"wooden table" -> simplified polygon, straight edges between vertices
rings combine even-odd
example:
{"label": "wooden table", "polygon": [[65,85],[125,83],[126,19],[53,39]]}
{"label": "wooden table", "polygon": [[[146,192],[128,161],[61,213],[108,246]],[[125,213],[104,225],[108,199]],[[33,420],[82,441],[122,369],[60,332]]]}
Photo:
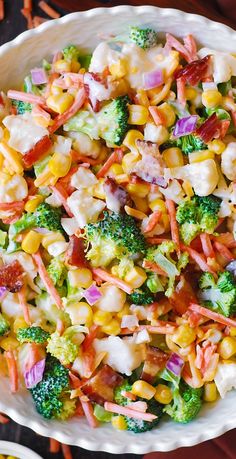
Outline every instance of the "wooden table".
{"label": "wooden table", "polygon": [[[79,9],[87,9],[92,7],[105,6],[111,6],[128,3],[133,5],[142,4],[152,4],[163,7],[173,7],[178,5],[178,8],[188,12],[202,14],[216,20],[224,22],[231,26],[235,26],[231,20],[224,18],[216,7],[216,2],[213,0],[207,0],[203,1],[197,0],[180,0],[176,1],[172,0],[142,1],[137,0],[129,1],[95,0],[87,0],[83,1],[77,0],[54,0],[62,6],[57,9],[61,14],[65,14],[66,10],[61,7],[64,5],[71,6],[71,10],[79,4]],[[48,451],[48,440],[35,434],[30,430],[11,422],[4,426],[0,426],[0,440],[14,441],[30,447],[43,456],[44,459],[62,459],[61,454],[50,454]],[[22,0],[6,0],[6,17],[4,22],[0,23],[0,45],[12,39],[17,35],[25,30],[26,25],[25,20],[20,13],[20,9],[22,6]],[[96,457],[96,459],[113,459],[112,455],[105,453],[90,452],[77,448],[73,448],[73,455],[74,459],[91,459]],[[122,459],[142,458],[141,456],[128,455],[117,455],[116,457]],[[41,11],[35,7],[35,13],[42,15]],[[36,6],[37,1],[33,2]]]}

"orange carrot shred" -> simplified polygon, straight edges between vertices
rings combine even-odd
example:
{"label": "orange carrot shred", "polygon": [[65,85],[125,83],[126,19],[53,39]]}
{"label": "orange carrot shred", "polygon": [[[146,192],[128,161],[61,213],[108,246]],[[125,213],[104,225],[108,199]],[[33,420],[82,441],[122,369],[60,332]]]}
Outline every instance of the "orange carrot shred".
{"label": "orange carrot shred", "polygon": [[185,82],[184,78],[180,77],[181,78],[177,78],[176,82],[177,86],[177,97],[180,103],[181,103],[184,107],[186,103],[185,86]]}
{"label": "orange carrot shred", "polygon": [[145,259],[142,265],[144,268],[149,270],[158,274],[166,277],[168,276],[166,272],[160,267],[159,267],[157,263],[146,260]]}
{"label": "orange carrot shred", "polygon": [[161,125],[165,126],[166,124],[166,120],[165,115],[157,108],[159,107],[154,106],[150,106],[149,109],[149,111],[154,121],[157,126]]}
{"label": "orange carrot shred", "polygon": [[227,326],[236,327],[236,320],[231,319],[226,317],[221,314],[211,311],[211,310],[197,304],[192,303],[189,307],[189,309],[193,311],[210,319],[223,324]]}
{"label": "orange carrot shred", "polygon": [[28,9],[26,10],[32,11],[32,0],[24,0],[24,9]]}
{"label": "orange carrot shred", "polygon": [[36,27],[37,27],[42,24],[49,21],[47,20],[49,19],[43,18],[45,17],[37,16],[37,15],[33,17],[33,26]]}
{"label": "orange carrot shred", "polygon": [[226,260],[230,261],[234,260],[235,257],[234,256],[228,248],[223,244],[221,242],[215,241],[213,245],[214,245],[214,247]]}
{"label": "orange carrot shred", "polygon": [[58,183],[53,186],[51,186],[52,191],[55,193],[60,200],[67,213],[70,217],[73,217],[73,215],[67,203],[67,198],[69,197],[67,192],[63,186],[63,184]]}
{"label": "orange carrot shred", "polygon": [[9,418],[8,418],[4,415],[0,413],[0,424],[6,424],[10,421]]}
{"label": "orange carrot shred", "polygon": [[18,293],[19,303],[22,309],[25,322],[29,325],[31,325],[31,322],[29,310],[29,305],[27,304],[26,295],[26,289],[25,284],[20,291]]}
{"label": "orange carrot shred", "polygon": [[12,393],[16,393],[18,389],[18,374],[17,365],[13,351],[7,351],[4,353],[6,360],[9,374],[10,384],[10,388]]}
{"label": "orange carrot shred", "polygon": [[60,443],[56,440],[52,438],[49,439],[50,443],[49,452],[52,453],[59,453],[60,449]]}
{"label": "orange carrot shred", "polygon": [[92,405],[90,401],[86,401],[82,398],[84,397],[80,397],[80,401],[85,415],[90,426],[90,427],[95,428],[99,425],[97,420],[94,415]]}
{"label": "orange carrot shred", "polygon": [[62,443],[61,445],[63,456],[64,459],[73,459],[70,446],[67,445]]}
{"label": "orange carrot shred", "polygon": [[94,268],[96,269],[92,269],[93,274],[94,274],[104,281],[106,282],[110,282],[112,283],[124,291],[129,294],[131,294],[133,289],[132,288],[129,284],[115,276],[100,268]]}
{"label": "orange carrot shred", "polygon": [[198,252],[190,247],[183,245],[185,244],[180,244],[180,246],[181,250],[186,251],[192,259],[199,267],[202,271],[210,272],[215,275],[215,273],[212,269],[207,263],[203,255],[198,253]]}
{"label": "orange carrot shred", "polygon": [[0,0],[0,21],[4,19],[5,15],[4,6],[4,0]]}
{"label": "orange carrot shred", "polygon": [[50,18],[55,19],[59,18],[60,16],[60,15],[55,9],[50,6],[43,0],[39,2],[38,5],[44,13],[46,13]]}
{"label": "orange carrot shred", "polygon": [[215,256],[211,241],[209,234],[205,233],[202,233],[200,236],[203,252],[207,259],[208,258],[214,258]]}
{"label": "orange carrot shred", "polygon": [[83,105],[86,99],[86,94],[84,88],[81,88],[78,92],[74,101],[74,102],[69,109],[64,112],[63,114],[58,115],[55,119],[53,123],[49,128],[50,135],[51,134],[52,134],[59,129],[62,125],[66,123],[68,119],[69,119],[76,114]]}
{"label": "orange carrot shred", "polygon": [[178,225],[176,219],[176,211],[174,201],[170,200],[171,199],[166,199],[166,205],[170,220],[171,234],[173,242],[174,241],[177,246],[178,252],[180,252],[180,242]]}
{"label": "orange carrot shred", "polygon": [[155,227],[160,221],[162,216],[162,212],[158,210],[156,211],[155,211],[149,216],[149,220],[147,225],[143,233],[147,233],[153,231]]}
{"label": "orange carrot shred", "polygon": [[123,153],[121,149],[116,149],[109,157],[105,163],[103,165],[99,171],[96,176],[98,179],[104,177],[114,162],[115,163],[121,163],[123,155]]}

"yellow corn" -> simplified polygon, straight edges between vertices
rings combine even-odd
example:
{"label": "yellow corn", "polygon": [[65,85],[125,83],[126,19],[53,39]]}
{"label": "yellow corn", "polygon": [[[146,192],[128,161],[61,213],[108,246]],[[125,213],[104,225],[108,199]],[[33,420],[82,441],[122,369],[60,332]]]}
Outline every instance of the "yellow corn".
{"label": "yellow corn", "polygon": [[220,92],[216,89],[209,89],[211,90],[204,91],[202,94],[202,101],[203,105],[207,108],[213,108],[222,104],[222,96]]}
{"label": "yellow corn", "polygon": [[129,215],[139,220],[142,220],[147,217],[144,213],[134,208],[130,207],[126,205],[124,208],[124,209],[128,216]]}
{"label": "yellow corn", "polygon": [[149,191],[150,191],[150,187],[148,184],[142,183],[131,183],[127,185],[127,191],[132,195],[134,195],[140,198],[143,198],[148,195]]}
{"label": "yellow corn", "polygon": [[4,158],[2,154],[0,152],[0,170],[3,166]]}
{"label": "yellow corn", "polygon": [[117,184],[124,184],[129,182],[129,178],[127,174],[120,174],[116,176],[115,179]]}
{"label": "yellow corn", "polygon": [[49,169],[54,176],[59,178],[60,177],[64,177],[69,172],[71,165],[72,160],[70,155],[66,155],[58,153],[54,153],[48,164]]}
{"label": "yellow corn", "polygon": [[145,198],[132,195],[132,199],[134,202],[135,206],[137,209],[145,214],[148,212],[149,208],[149,206],[147,200]]}
{"label": "yellow corn", "polygon": [[87,288],[91,285],[93,280],[91,271],[87,268],[78,268],[80,269],[70,270],[68,273],[68,280],[69,284],[73,287],[82,288]]}
{"label": "yellow corn", "polygon": [[130,284],[132,288],[138,288],[146,281],[147,277],[145,270],[138,266],[136,266],[129,271],[128,272],[125,277],[125,281]]}
{"label": "yellow corn", "polygon": [[118,430],[126,430],[127,428],[126,420],[125,420],[124,416],[120,415],[116,415],[118,416],[113,416],[111,420],[111,423],[114,428]]}
{"label": "yellow corn", "polygon": [[221,358],[226,359],[226,360],[231,358],[235,353],[236,355],[236,338],[235,338],[231,336],[226,336],[228,337],[223,338],[218,347],[218,351],[221,357]]}
{"label": "yellow corn", "polygon": [[164,116],[165,122],[165,126],[168,127],[172,126],[175,122],[176,116],[174,110],[171,105],[170,105],[166,102],[165,102],[158,106],[158,111]]}
{"label": "yellow corn", "polygon": [[22,250],[27,253],[29,254],[33,254],[37,252],[39,248],[42,239],[42,235],[41,234],[36,232],[37,231],[30,230],[23,239],[22,244]]}
{"label": "yellow corn", "polygon": [[146,91],[143,89],[139,89],[141,90],[137,90],[137,96],[139,103],[143,106],[148,107],[149,105],[149,101]]}
{"label": "yellow corn", "polygon": [[203,151],[198,151],[190,153],[189,156],[189,162],[191,163],[195,163],[204,161],[208,159],[214,159],[214,157],[215,155],[213,151],[207,150],[201,150]]}
{"label": "yellow corn", "polygon": [[124,155],[123,159],[121,164],[123,169],[126,174],[129,174],[130,172],[134,167],[137,162],[138,161],[142,158],[141,157],[137,152],[135,153],[131,152]]}
{"label": "yellow corn", "polygon": [[25,328],[27,327],[27,323],[25,321],[23,317],[19,316],[14,320],[13,329],[14,333],[18,333],[16,332],[21,328]]}
{"label": "yellow corn", "polygon": [[4,142],[0,142],[0,152],[3,156],[9,163],[11,167],[17,174],[21,174],[23,171],[24,170],[22,164],[21,158],[18,152],[13,149],[10,147]]}
{"label": "yellow corn", "polygon": [[53,64],[55,72],[62,73],[66,72],[70,72],[71,70],[71,66],[70,62],[63,59],[59,59]]}
{"label": "yellow corn", "polygon": [[133,152],[137,153],[138,151],[136,144],[136,141],[139,139],[143,140],[144,136],[143,135],[140,131],[132,129],[133,130],[129,130],[124,139],[123,144],[125,146]]}
{"label": "yellow corn", "polygon": [[212,402],[216,401],[217,397],[217,391],[216,384],[213,382],[208,382],[204,384],[204,390],[203,397],[206,402]]}
{"label": "yellow corn", "polygon": [[93,187],[93,193],[92,191],[93,196],[99,199],[105,199],[106,197],[105,193],[103,188],[104,180],[102,177],[101,179],[99,179],[97,184]]}
{"label": "yellow corn", "polygon": [[132,125],[141,125],[146,124],[147,121],[149,117],[149,112],[147,108],[141,105],[129,105],[128,108],[129,112],[129,116],[128,123]]}
{"label": "yellow corn", "polygon": [[185,95],[187,100],[193,101],[196,97],[197,95],[197,91],[193,88],[186,88],[185,91]]}
{"label": "yellow corn", "polygon": [[109,323],[102,326],[101,329],[102,332],[108,335],[115,335],[113,336],[119,335],[121,330],[120,326],[120,322],[117,320],[113,318]]}
{"label": "yellow corn", "polygon": [[7,459],[18,459],[14,456],[7,456]]}
{"label": "yellow corn", "polygon": [[122,173],[124,172],[122,166],[118,163],[113,163],[113,164],[110,168],[108,172],[108,175],[111,176],[116,177],[118,175],[124,174]]}
{"label": "yellow corn", "polygon": [[156,391],[155,387],[145,381],[141,380],[136,380],[132,386],[131,392],[135,395],[143,398],[149,400],[155,396]]}
{"label": "yellow corn", "polygon": [[118,60],[118,61],[114,63],[109,66],[109,70],[112,76],[119,79],[120,78],[124,77],[126,74],[127,70],[125,61],[121,59]]}
{"label": "yellow corn", "polygon": [[54,111],[59,114],[63,114],[67,109],[69,109],[72,104],[73,104],[74,98],[71,94],[67,93],[61,93],[63,94],[52,95],[47,98],[46,102],[48,107],[52,109]]}
{"label": "yellow corn", "polygon": [[166,206],[164,200],[160,199],[161,198],[157,198],[150,202],[149,205],[150,209],[154,212],[155,211],[161,211],[162,213],[166,213]]}
{"label": "yellow corn", "polygon": [[9,336],[0,340],[0,347],[6,351],[10,351],[16,349],[19,345],[19,343],[16,338],[12,337],[13,336]]}
{"label": "yellow corn", "polygon": [[163,214],[161,220],[163,224],[165,232],[168,232],[170,229],[170,220],[168,214]]}
{"label": "yellow corn", "polygon": [[27,201],[24,207],[25,211],[31,213],[33,213],[39,205],[43,200],[43,197],[40,195],[35,195],[35,196]]}
{"label": "yellow corn", "polygon": [[236,104],[233,99],[232,97],[227,96],[222,98],[222,107],[227,110],[230,110],[235,111],[236,109]]}
{"label": "yellow corn", "polygon": [[46,186],[53,185],[56,183],[57,179],[58,178],[54,176],[48,168],[47,166],[44,171],[38,176],[34,182],[34,184],[37,188],[40,187]]}
{"label": "yellow corn", "polygon": [[172,400],[173,397],[171,389],[167,386],[163,384],[158,384],[158,385],[156,388],[156,392],[154,396],[155,400],[160,403],[163,404],[169,404]]}
{"label": "yellow corn", "polygon": [[222,154],[226,147],[226,146],[222,140],[218,139],[215,139],[208,143],[208,148],[213,152],[218,155]]}
{"label": "yellow corn", "polygon": [[78,324],[85,325],[83,324],[89,325],[92,323],[93,317],[93,311],[90,305],[89,305],[85,302],[80,302],[77,304],[76,313],[76,318],[77,324]]}
{"label": "yellow corn", "polygon": [[118,312],[117,312],[116,316],[118,319],[122,319],[123,316],[131,314],[130,313],[130,308],[129,304],[125,303],[122,309]]}
{"label": "yellow corn", "polygon": [[192,198],[190,197],[194,196],[194,192],[190,182],[188,180],[184,180],[182,186],[184,190],[184,191],[189,198]]}
{"label": "yellow corn", "polygon": [[180,325],[176,331],[172,336],[172,341],[181,347],[186,347],[192,343],[196,338],[196,333],[194,329],[190,328],[188,324],[182,324],[184,325]]}
{"label": "yellow corn", "polygon": [[98,310],[94,313],[93,318],[93,322],[97,325],[101,326],[106,325],[110,323],[112,319],[112,315],[111,313],[107,311]]}
{"label": "yellow corn", "polygon": [[236,337],[236,327],[230,327],[230,336],[235,337]]}
{"label": "yellow corn", "polygon": [[150,104],[153,105],[158,105],[162,100],[166,98],[170,90],[170,88],[172,83],[172,79],[170,76],[166,81],[166,82],[162,88],[158,88],[151,90],[148,91],[148,95],[150,99]]}
{"label": "yellow corn", "polygon": [[65,242],[65,238],[63,236],[60,232],[53,232],[46,234],[42,239],[42,244],[45,249],[47,249],[49,246],[50,245],[56,242]]}
{"label": "yellow corn", "polygon": [[162,154],[162,156],[165,162],[167,167],[171,168],[172,167],[177,167],[182,166],[184,165],[184,161],[182,152],[180,148],[176,147],[170,147],[172,148],[165,149]]}

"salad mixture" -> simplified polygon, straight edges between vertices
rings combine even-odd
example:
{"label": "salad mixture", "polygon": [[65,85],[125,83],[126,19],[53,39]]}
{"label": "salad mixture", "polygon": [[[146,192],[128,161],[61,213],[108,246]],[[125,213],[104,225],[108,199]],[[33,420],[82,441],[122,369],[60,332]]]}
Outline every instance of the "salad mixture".
{"label": "salad mixture", "polygon": [[194,39],[190,34],[180,41],[168,33],[163,47],[155,30],[133,27],[123,36],[106,36],[91,55],[86,55],[72,44],[54,55],[52,62],[45,60],[25,77],[21,90],[11,89],[0,97],[0,258],[0,370],[2,377],[8,375],[10,388],[14,394],[21,386],[30,392],[37,411],[46,419],[65,419],[85,416],[91,427],[110,422],[115,428],[139,433],[155,428],[164,414],[178,423],[187,423],[197,416],[204,402],[214,402],[236,386],[236,146],[236,55],[203,48],[198,50]]}

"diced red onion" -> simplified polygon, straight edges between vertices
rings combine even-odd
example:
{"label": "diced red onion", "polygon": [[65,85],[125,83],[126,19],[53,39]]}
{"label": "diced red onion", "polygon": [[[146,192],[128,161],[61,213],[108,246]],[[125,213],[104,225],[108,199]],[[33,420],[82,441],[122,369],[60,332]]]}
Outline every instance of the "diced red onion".
{"label": "diced red onion", "polygon": [[144,88],[148,90],[151,89],[158,87],[164,83],[164,79],[163,72],[161,69],[156,69],[156,70],[149,72],[143,74],[143,80]]}
{"label": "diced red onion", "polygon": [[176,124],[173,132],[173,136],[175,137],[179,137],[190,134],[196,130],[197,121],[198,117],[197,115],[192,115],[187,117],[179,119]]}
{"label": "diced red onion", "polygon": [[214,82],[203,82],[202,85],[203,91],[213,90],[217,90],[217,84]]}
{"label": "diced red onion", "polygon": [[124,315],[122,318],[121,324],[121,328],[126,328],[131,329],[137,327],[139,324],[137,317],[134,315]]}
{"label": "diced red onion", "polygon": [[94,285],[92,285],[82,293],[84,297],[90,305],[94,305],[101,297],[102,295],[98,288]]}
{"label": "diced red onion", "polygon": [[6,294],[7,292],[7,288],[5,287],[0,287],[0,299],[2,300]]}
{"label": "diced red onion", "polygon": [[177,354],[176,353],[172,353],[168,361],[167,360],[166,368],[175,375],[178,376],[180,376],[182,369],[182,368],[184,364],[184,360]]}
{"label": "diced red onion", "polygon": [[43,359],[39,361],[28,371],[26,371],[24,372],[24,376],[25,384],[27,389],[30,389],[37,385],[38,383],[42,381],[45,367],[45,359]]}
{"label": "diced red onion", "polygon": [[35,68],[31,70],[31,75],[33,84],[38,85],[44,84],[48,82],[48,78],[46,73],[44,69],[40,68]]}

